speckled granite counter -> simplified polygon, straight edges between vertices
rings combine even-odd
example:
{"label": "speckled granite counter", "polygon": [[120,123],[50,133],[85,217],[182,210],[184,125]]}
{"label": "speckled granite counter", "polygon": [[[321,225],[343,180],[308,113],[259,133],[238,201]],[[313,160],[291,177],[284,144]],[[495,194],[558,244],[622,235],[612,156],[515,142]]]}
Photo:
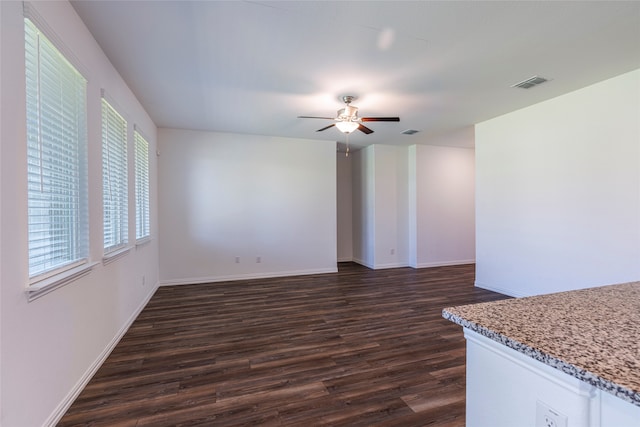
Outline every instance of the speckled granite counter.
{"label": "speckled granite counter", "polygon": [[443,309],[443,317],[453,322],[478,333],[612,394],[635,405],[640,407],[640,281],[622,284],[544,295],[447,308]]}

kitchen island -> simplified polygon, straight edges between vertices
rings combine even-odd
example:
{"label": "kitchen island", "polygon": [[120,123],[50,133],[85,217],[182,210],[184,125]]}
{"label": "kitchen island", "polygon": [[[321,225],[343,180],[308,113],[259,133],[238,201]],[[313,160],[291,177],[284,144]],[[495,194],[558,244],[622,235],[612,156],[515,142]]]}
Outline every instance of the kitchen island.
{"label": "kitchen island", "polygon": [[467,344],[467,426],[540,426],[554,425],[558,427],[640,427],[640,281],[622,284],[449,308],[443,309],[443,317],[464,327]]}

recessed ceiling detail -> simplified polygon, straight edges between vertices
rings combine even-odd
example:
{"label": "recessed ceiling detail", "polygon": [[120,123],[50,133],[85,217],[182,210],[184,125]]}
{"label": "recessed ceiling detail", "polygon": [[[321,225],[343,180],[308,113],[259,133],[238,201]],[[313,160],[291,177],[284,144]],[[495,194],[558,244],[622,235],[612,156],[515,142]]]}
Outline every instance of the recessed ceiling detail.
{"label": "recessed ceiling detail", "polygon": [[536,76],[534,76],[521,82],[515,84],[510,87],[516,87],[525,89],[529,89],[533,87],[541,84],[548,81],[548,79],[542,77]]}

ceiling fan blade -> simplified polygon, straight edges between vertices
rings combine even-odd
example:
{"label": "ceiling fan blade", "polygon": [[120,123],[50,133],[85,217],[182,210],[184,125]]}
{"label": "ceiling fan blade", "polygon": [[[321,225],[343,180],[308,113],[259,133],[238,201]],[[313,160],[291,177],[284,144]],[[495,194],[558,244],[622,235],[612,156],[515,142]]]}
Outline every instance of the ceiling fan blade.
{"label": "ceiling fan blade", "polygon": [[334,124],[329,125],[323,128],[317,130],[316,132],[324,131],[325,130],[335,126],[335,122]]}
{"label": "ceiling fan blade", "polygon": [[389,122],[399,122],[401,118],[397,117],[363,117],[362,116],[361,121],[366,122],[376,121]]}
{"label": "ceiling fan blade", "polygon": [[298,116],[298,118],[305,118],[320,119],[324,119],[333,120],[336,118],[332,117],[325,117],[307,116]]}
{"label": "ceiling fan blade", "polygon": [[363,126],[365,125],[360,124],[358,128],[360,131],[366,134],[370,134],[374,132],[373,130],[369,129],[370,128]]}

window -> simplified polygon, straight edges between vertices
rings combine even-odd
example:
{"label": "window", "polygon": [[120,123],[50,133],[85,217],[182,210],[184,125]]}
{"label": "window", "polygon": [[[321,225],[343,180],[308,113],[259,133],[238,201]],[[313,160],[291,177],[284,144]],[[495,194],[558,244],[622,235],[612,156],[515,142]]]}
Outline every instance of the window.
{"label": "window", "polygon": [[88,256],[88,202],[87,193],[86,82],[84,78],[29,18],[25,18],[26,119],[27,123],[28,238],[29,275],[32,283],[87,262]]}
{"label": "window", "polygon": [[126,246],[128,241],[128,185],[127,162],[127,121],[102,97],[102,143],[103,179],[103,214],[104,248],[105,254],[115,251]]}
{"label": "window", "polygon": [[136,129],[134,132],[135,156],[135,183],[136,217],[136,239],[140,240],[150,236],[149,211],[149,146],[147,141]]}

